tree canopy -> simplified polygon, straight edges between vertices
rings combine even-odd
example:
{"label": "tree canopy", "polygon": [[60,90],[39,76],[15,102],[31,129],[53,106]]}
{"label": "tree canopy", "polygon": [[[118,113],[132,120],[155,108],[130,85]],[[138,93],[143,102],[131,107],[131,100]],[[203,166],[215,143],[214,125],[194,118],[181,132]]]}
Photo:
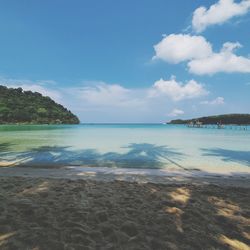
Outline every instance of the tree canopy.
{"label": "tree canopy", "polygon": [[204,124],[215,124],[219,123],[226,124],[245,125],[250,125],[250,114],[223,114],[225,115],[221,115],[204,117],[197,118],[186,120],[179,119],[170,121],[170,124],[187,124],[191,122],[199,121],[203,123]]}
{"label": "tree canopy", "polygon": [[52,100],[50,97],[44,96],[37,92],[25,91],[21,88],[9,88],[0,85],[0,124],[16,123],[39,124],[79,124],[79,119],[73,113],[61,105]]}

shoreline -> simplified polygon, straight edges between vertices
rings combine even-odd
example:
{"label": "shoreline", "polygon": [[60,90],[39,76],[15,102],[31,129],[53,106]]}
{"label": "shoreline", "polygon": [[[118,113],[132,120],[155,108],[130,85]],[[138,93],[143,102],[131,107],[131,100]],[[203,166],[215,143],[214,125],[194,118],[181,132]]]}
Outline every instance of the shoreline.
{"label": "shoreline", "polygon": [[224,185],[246,187],[250,187],[250,173],[239,173],[235,172],[231,173],[216,173],[197,170],[183,170],[179,171],[175,169],[174,170],[160,169],[147,169],[125,168],[94,167],[86,167],[70,166],[46,168],[39,167],[23,166],[14,166],[12,167],[0,167],[0,177],[20,177],[41,178],[64,179],[71,179],[75,180],[79,179],[112,182],[110,181],[120,180],[129,182],[165,184],[174,183],[178,184],[192,183]]}

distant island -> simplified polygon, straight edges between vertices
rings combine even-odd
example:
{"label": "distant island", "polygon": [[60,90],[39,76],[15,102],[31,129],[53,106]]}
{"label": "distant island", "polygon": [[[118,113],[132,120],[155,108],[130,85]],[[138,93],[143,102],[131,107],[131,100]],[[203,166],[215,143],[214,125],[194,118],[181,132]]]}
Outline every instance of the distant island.
{"label": "distant island", "polygon": [[240,125],[250,125],[250,114],[222,114],[224,115],[211,116],[195,118],[186,120],[178,119],[170,121],[169,124],[186,124],[193,123],[197,121],[201,122],[203,124],[222,124],[229,125],[227,124]]}
{"label": "distant island", "polygon": [[37,92],[25,91],[21,88],[9,88],[0,85],[0,124],[78,124],[79,122],[78,117],[61,105],[52,100],[52,99]]}

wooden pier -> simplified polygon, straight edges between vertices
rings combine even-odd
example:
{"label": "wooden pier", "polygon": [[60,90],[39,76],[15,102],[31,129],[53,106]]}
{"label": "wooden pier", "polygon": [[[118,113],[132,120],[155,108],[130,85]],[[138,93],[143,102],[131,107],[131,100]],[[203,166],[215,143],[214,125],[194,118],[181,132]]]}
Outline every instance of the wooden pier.
{"label": "wooden pier", "polygon": [[249,130],[250,128],[250,126],[244,125],[225,125],[220,123],[216,124],[203,124],[202,122],[196,121],[198,122],[192,122],[188,124],[187,123],[187,127],[192,128],[199,128],[216,129],[222,129],[239,130]]}

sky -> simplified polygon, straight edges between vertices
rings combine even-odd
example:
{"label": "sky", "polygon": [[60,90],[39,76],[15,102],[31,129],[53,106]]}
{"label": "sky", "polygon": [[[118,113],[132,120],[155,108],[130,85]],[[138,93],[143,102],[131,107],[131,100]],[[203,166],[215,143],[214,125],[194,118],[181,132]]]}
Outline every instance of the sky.
{"label": "sky", "polygon": [[228,113],[250,113],[250,0],[177,0],[173,1],[163,0],[104,0],[9,0],[0,2],[0,84],[9,87],[21,87],[25,90],[37,91],[64,105],[79,117],[82,123],[107,122],[117,122],[156,123],[165,121]]}

